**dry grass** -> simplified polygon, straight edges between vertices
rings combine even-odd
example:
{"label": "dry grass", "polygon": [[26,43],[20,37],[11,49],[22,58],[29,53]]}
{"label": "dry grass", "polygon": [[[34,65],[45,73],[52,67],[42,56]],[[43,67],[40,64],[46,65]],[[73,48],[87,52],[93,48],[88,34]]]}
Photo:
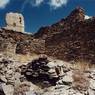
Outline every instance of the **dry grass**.
{"label": "dry grass", "polygon": [[15,59],[22,63],[27,62],[35,58],[37,56],[33,54],[32,56],[30,55],[21,55],[17,54],[16,56],[15,54]]}
{"label": "dry grass", "polygon": [[73,76],[72,76],[74,81],[73,84],[73,88],[78,90],[81,91],[86,91],[87,90],[89,86],[89,82],[88,78],[84,75],[84,73],[78,70],[79,71],[75,71],[73,72]]}
{"label": "dry grass", "polygon": [[12,59],[21,63],[25,63],[29,62],[34,59],[37,58],[38,55],[36,54],[31,54],[33,55],[27,54],[26,55],[20,54],[13,54],[8,52],[5,52],[1,53],[3,57],[4,58],[8,59]]}
{"label": "dry grass", "polygon": [[95,64],[92,64],[88,62],[82,60],[80,61],[75,62],[72,64],[72,68],[77,69],[83,71],[90,70],[91,68],[95,68]]}
{"label": "dry grass", "polygon": [[17,54],[13,56],[13,60],[18,61],[20,63],[25,65],[35,59],[38,58],[38,55],[34,54],[32,55],[26,54],[28,55],[21,55]]}
{"label": "dry grass", "polygon": [[[16,60],[20,62],[20,63],[27,63],[31,62],[31,61],[39,58],[40,57],[46,57],[46,55],[40,54],[39,55],[35,54],[29,55],[31,54],[23,55],[16,54],[14,58]],[[24,65],[25,65],[26,64],[24,64]]]}

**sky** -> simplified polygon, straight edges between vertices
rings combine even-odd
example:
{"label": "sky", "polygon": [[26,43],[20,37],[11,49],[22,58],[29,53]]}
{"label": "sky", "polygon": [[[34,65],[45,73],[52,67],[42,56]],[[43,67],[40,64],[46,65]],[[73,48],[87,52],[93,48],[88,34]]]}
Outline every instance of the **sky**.
{"label": "sky", "polygon": [[13,12],[17,12],[23,14],[25,21],[25,31],[28,32],[34,33],[38,31],[40,27],[51,25],[56,22],[63,18],[64,18],[70,14],[70,12],[78,6],[80,6],[84,8],[85,10],[86,15],[91,16],[95,16],[95,0],[0,0],[0,27],[4,27],[6,25],[5,20],[6,13]]}

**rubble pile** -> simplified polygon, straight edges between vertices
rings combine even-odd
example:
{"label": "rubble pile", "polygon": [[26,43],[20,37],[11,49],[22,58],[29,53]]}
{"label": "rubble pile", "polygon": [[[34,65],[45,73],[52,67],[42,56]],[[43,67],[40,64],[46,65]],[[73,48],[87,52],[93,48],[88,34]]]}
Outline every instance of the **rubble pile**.
{"label": "rubble pile", "polygon": [[[34,83],[43,83],[43,86],[45,84],[46,85],[47,83],[47,86],[52,85],[56,85],[57,80],[58,82],[59,76],[58,77],[56,73],[54,77],[51,73],[52,73],[54,72],[50,72],[50,68],[51,69],[48,65],[49,61],[47,58],[48,57],[43,57],[45,58],[40,58],[36,60],[35,60],[28,64],[26,70],[24,68],[24,72],[22,69],[22,74],[24,74],[27,78],[29,80],[33,82]],[[56,67],[53,68],[56,69]]]}

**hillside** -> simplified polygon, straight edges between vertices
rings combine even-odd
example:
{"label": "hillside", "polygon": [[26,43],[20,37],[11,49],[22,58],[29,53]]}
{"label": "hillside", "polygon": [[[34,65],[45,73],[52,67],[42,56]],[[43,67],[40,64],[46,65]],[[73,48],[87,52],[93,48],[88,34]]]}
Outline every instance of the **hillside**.
{"label": "hillside", "polygon": [[67,61],[86,61],[91,63],[95,63],[95,48],[94,50],[95,44],[95,17],[92,17],[88,19],[85,18],[85,12],[83,8],[77,7],[77,8],[73,10],[70,14],[70,15],[65,18],[64,18],[58,22],[50,26],[48,26],[40,28],[38,32],[33,35],[30,35],[23,32],[17,32],[12,30],[8,30],[4,28],[3,27],[0,31],[0,51],[2,52],[6,50],[8,52],[16,54],[24,54],[24,55],[28,54],[32,55],[33,54],[45,54],[49,56],[55,57],[55,58]]}
{"label": "hillside", "polygon": [[88,19],[85,18],[85,10],[79,7],[75,9],[70,13],[70,15],[66,17],[67,18],[61,20],[55,24],[40,29],[34,36],[35,38],[44,39],[45,41],[45,45],[46,51],[45,51],[47,55],[55,57],[59,59],[61,59],[67,61],[76,61],[81,60],[88,61],[92,63],[95,63],[95,48],[94,50],[95,44],[95,17],[92,17]]}
{"label": "hillside", "polygon": [[0,30],[0,52],[9,52],[11,54],[24,54],[22,55],[30,54],[31,56],[32,53],[39,54],[43,53],[45,51],[44,48],[45,48],[44,45],[44,41],[43,40],[35,39],[34,39],[33,35],[28,34],[14,31],[10,30],[7,30],[3,28]]}

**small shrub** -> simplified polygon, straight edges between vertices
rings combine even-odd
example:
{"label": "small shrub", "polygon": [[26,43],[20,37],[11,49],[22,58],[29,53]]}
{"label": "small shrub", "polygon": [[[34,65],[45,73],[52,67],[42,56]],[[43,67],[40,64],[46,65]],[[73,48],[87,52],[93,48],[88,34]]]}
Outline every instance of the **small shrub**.
{"label": "small shrub", "polygon": [[82,60],[80,61],[75,62],[72,64],[72,68],[77,69],[83,71],[90,70],[88,69],[95,68],[95,64],[92,64],[88,62]]}

